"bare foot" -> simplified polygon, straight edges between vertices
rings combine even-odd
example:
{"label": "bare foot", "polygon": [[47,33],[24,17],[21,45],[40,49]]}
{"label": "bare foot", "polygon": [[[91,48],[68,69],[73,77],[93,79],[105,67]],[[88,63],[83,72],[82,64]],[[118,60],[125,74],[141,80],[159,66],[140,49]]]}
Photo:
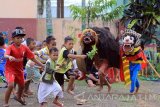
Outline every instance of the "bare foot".
{"label": "bare foot", "polygon": [[9,104],[4,104],[3,107],[9,107]]}
{"label": "bare foot", "polygon": [[102,91],[103,89],[104,88],[100,86],[97,90],[98,91]]}
{"label": "bare foot", "polygon": [[59,107],[63,107],[63,103],[62,103],[58,101],[55,101],[54,99],[53,104],[54,104],[58,106]]}
{"label": "bare foot", "polygon": [[89,87],[96,87],[96,85],[94,84],[88,84]]}
{"label": "bare foot", "polygon": [[70,90],[67,90],[67,94],[68,93],[72,95],[74,95],[74,92]]}

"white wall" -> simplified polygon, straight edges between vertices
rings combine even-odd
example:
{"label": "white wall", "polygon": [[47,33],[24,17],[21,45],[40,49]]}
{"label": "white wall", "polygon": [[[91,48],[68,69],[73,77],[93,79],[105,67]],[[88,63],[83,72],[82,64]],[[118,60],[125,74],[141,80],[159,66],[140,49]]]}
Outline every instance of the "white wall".
{"label": "white wall", "polygon": [[0,0],[0,18],[36,18],[37,16],[37,1],[39,0]]}

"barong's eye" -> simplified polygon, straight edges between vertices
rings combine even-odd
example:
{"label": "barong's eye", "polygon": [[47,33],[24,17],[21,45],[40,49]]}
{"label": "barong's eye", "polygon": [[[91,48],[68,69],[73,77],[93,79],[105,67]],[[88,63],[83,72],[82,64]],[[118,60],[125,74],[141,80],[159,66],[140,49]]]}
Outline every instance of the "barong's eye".
{"label": "barong's eye", "polygon": [[87,32],[83,35],[88,36],[92,36],[91,32]]}
{"label": "barong's eye", "polygon": [[85,36],[96,36],[97,34],[94,30],[90,29],[85,29],[87,30],[84,30],[82,35]]}

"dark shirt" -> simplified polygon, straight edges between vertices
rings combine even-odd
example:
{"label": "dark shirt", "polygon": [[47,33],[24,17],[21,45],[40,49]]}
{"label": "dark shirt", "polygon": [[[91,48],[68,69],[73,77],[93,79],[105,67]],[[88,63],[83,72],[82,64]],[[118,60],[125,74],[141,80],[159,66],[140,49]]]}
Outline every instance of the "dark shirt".
{"label": "dark shirt", "polygon": [[70,52],[67,50],[66,49],[63,53],[63,57],[67,59],[68,58],[68,54],[72,54],[76,55],[78,53],[76,51],[72,51]]}
{"label": "dark shirt", "polygon": [[67,50],[66,49],[63,53],[63,57],[67,59],[68,57],[69,51]]}

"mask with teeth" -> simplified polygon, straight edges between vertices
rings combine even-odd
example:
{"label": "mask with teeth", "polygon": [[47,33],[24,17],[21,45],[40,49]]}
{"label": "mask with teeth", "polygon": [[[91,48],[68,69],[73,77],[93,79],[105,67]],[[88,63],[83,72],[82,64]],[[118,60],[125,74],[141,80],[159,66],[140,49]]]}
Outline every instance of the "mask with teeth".
{"label": "mask with teeth", "polygon": [[139,46],[140,42],[140,40],[141,34],[138,33],[130,29],[127,29],[125,32],[124,36],[123,34],[123,51],[126,52],[131,52],[134,48],[135,47]]}

